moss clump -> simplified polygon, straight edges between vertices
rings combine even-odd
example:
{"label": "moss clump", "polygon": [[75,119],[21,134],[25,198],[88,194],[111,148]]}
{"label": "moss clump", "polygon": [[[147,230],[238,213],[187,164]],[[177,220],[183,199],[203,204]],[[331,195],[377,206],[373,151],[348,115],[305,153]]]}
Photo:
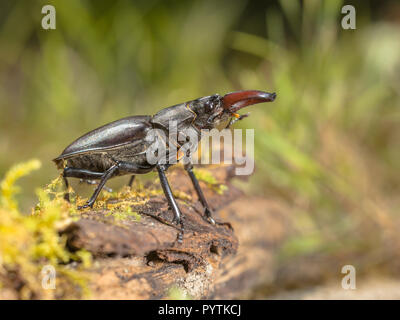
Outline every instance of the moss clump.
{"label": "moss clump", "polygon": [[[0,282],[2,287],[15,290],[18,297],[24,299],[35,298],[86,297],[89,293],[87,286],[87,276],[82,269],[91,265],[91,254],[85,251],[71,252],[66,248],[66,238],[58,233],[72,221],[71,216],[75,211],[74,207],[62,199],[62,193],[57,191],[61,184],[61,178],[57,178],[45,188],[36,190],[39,200],[38,205],[33,209],[31,214],[24,214],[19,211],[15,195],[20,189],[14,185],[17,180],[35,170],[39,169],[41,165],[38,160],[33,160],[16,165],[8,171],[0,185]],[[42,284],[43,276],[41,272],[44,265],[51,265],[56,272],[56,286],[54,290],[43,288]],[[71,268],[66,264],[72,260],[82,262],[76,270]],[[10,281],[12,274],[16,280]],[[17,288],[14,283],[18,283]]]}
{"label": "moss clump", "polygon": [[213,176],[211,172],[205,169],[195,168],[194,167],[193,171],[197,178],[199,180],[204,182],[211,188],[219,194],[222,195],[228,188],[227,186],[223,184],[218,182],[216,178]]}
{"label": "moss clump", "polygon": [[132,219],[133,217],[133,220],[139,222],[141,219],[141,215],[136,212],[131,210],[133,209],[129,206],[127,206],[122,212],[120,207],[119,209],[118,207],[118,211],[112,211],[106,214],[106,217],[111,216],[116,220],[125,220],[129,218]]}
{"label": "moss clump", "polygon": [[179,190],[175,190],[174,192],[173,190],[173,194],[175,198],[183,200],[187,202],[188,202],[192,201],[192,197],[188,194],[184,192]]}

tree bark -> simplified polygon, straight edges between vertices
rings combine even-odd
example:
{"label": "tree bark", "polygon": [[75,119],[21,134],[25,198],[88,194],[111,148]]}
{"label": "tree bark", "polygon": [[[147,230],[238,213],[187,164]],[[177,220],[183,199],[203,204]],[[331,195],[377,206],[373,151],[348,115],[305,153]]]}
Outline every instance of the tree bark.
{"label": "tree bark", "polygon": [[[284,212],[289,212],[280,204],[263,197],[247,196],[231,183],[234,176],[234,166],[220,166],[208,169],[217,180],[228,187],[222,195],[200,180],[201,186],[219,224],[211,225],[204,218],[204,211],[197,198],[186,172],[180,167],[169,170],[168,177],[172,188],[176,196],[184,218],[185,233],[181,245],[177,241],[178,227],[171,222],[173,217],[166,200],[156,182],[146,185],[145,190],[154,190],[148,194],[135,193],[122,199],[107,199],[107,209],[84,211],[81,219],[68,227],[64,232],[68,238],[68,245],[73,249],[86,249],[94,255],[95,261],[92,271],[91,289],[95,299],[159,299],[171,297],[170,288],[177,287],[184,294],[194,299],[227,299],[243,297],[255,287],[270,281],[274,270],[274,252],[286,235],[288,220]],[[116,221],[115,216],[119,209],[110,212],[109,206],[117,206],[123,203],[142,216],[138,222],[131,213]]]}

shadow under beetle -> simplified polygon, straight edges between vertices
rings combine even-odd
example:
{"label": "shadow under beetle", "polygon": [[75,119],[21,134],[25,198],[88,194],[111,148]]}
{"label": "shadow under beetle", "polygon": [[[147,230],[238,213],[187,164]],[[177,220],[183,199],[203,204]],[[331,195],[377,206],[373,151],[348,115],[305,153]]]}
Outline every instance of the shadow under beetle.
{"label": "shadow under beetle", "polygon": [[[79,209],[92,207],[107,180],[113,177],[131,174],[129,186],[131,186],[135,175],[147,173],[156,169],[159,175],[160,182],[170,208],[174,214],[174,221],[182,227],[177,240],[182,243],[183,233],[183,224],[180,210],[174,197],[165,173],[171,163],[150,163],[146,154],[148,150],[154,142],[154,129],[160,130],[169,138],[171,120],[175,121],[178,137],[194,137],[199,142],[203,129],[212,129],[229,120],[227,127],[247,116],[235,113],[241,108],[258,103],[275,101],[276,94],[253,90],[229,93],[223,96],[217,94],[201,98],[163,109],[153,116],[133,116],[124,118],[105,125],[87,133],[70,144],[54,161],[59,169],[63,169],[63,175],[67,190],[69,189],[68,177],[79,178],[92,184],[94,180],[100,180],[93,194],[84,206],[79,207]],[[206,200],[195,175],[191,163],[186,163],[185,168],[192,182],[201,203],[204,208],[206,218],[210,223],[215,224],[211,210]],[[175,146],[179,155],[179,150],[187,139],[177,141]],[[64,198],[69,201],[68,191]],[[167,152],[170,148],[165,140]]]}

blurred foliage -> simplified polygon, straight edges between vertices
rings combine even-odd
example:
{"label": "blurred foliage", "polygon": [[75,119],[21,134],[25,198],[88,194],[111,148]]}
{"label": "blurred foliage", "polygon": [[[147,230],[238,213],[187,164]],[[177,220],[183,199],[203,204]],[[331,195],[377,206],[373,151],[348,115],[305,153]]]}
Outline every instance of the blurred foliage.
{"label": "blurred foliage", "polygon": [[197,168],[193,168],[193,171],[198,180],[201,181],[205,182],[207,186],[217,192],[217,193],[222,195],[228,188],[227,186],[217,181],[217,179],[215,178],[211,172],[205,169]]}
{"label": "blurred foliage", "polygon": [[[61,183],[61,179],[56,179],[44,189],[38,189],[39,203],[31,215],[25,215],[18,210],[18,205],[13,196],[20,190],[15,186],[15,182],[32,171],[40,168],[41,164],[38,160],[32,160],[15,166],[9,170],[0,186],[0,287],[11,288],[17,291],[22,299],[33,298],[54,298],[58,296],[70,297],[85,296],[89,294],[87,287],[87,276],[63,265],[72,259],[82,261],[82,267],[89,267],[91,263],[91,256],[88,252],[81,250],[74,253],[68,251],[65,246],[66,239],[58,233],[61,228],[70,223],[71,219],[69,213],[73,208],[63,200],[63,193],[54,191]],[[47,290],[41,286],[43,275],[41,275],[42,268],[48,265],[54,266],[56,286],[54,290]]]}
{"label": "blurred foliage", "polygon": [[[282,251],[283,258],[309,253],[353,250],[368,253],[398,241],[395,229],[398,217],[400,180],[400,75],[400,33],[399,20],[390,21],[376,14],[377,10],[365,1],[357,2],[357,30],[342,30],[340,24],[343,1],[293,0],[265,1],[260,8],[256,2],[234,1],[89,1],[70,0],[66,1],[11,1],[1,3],[0,44],[0,154],[0,176],[15,162],[34,156],[40,158],[45,165],[25,186],[32,191],[37,185],[45,185],[57,172],[50,160],[58,155],[67,144],[85,132],[112,120],[134,114],[152,114],[164,107],[202,96],[242,89],[257,89],[278,92],[278,98],[273,104],[259,105],[251,108],[253,115],[240,123],[239,127],[255,129],[256,174],[250,180],[246,190],[263,196],[276,197],[293,204],[294,237],[288,240]],[[41,6],[52,3],[57,9],[57,30],[41,30]],[[385,1],[386,12],[400,12],[396,2]],[[23,201],[28,208],[33,202],[33,193]]]}
{"label": "blurred foliage", "polygon": [[[258,70],[245,70],[237,77],[243,87],[254,87],[264,82],[278,91],[278,99],[273,107],[265,112],[265,116],[249,120],[260,134],[256,135],[256,165],[263,174],[255,177],[257,190],[266,190],[271,194],[279,194],[294,204],[295,215],[293,219],[299,234],[289,241],[283,252],[283,256],[341,249],[346,251],[359,250],[366,252],[380,250],[382,245],[398,241],[395,229],[398,207],[400,161],[398,144],[400,131],[399,88],[400,55],[399,44],[400,26],[386,23],[364,24],[361,16],[357,31],[340,32],[339,27],[341,1],[306,1],[302,10],[291,1],[281,1],[283,13],[267,12],[268,37],[264,38],[239,32],[234,33],[232,46],[236,49],[258,56],[265,61]],[[287,43],[283,36],[284,16],[289,21],[295,21],[302,16],[303,21],[301,30],[296,23],[291,27],[297,41]]]}

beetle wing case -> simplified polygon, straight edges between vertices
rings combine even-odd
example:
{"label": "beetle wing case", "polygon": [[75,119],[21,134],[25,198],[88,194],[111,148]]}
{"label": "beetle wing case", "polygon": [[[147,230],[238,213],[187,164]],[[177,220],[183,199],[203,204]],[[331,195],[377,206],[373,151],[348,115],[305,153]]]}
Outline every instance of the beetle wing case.
{"label": "beetle wing case", "polygon": [[146,136],[148,129],[152,129],[150,124],[151,116],[132,116],[118,120],[93,130],[79,138],[72,143],[64,150],[60,156],[53,160],[60,169],[63,165],[63,160],[77,155],[97,150],[107,150],[122,146],[133,142],[136,140],[141,140]]}

